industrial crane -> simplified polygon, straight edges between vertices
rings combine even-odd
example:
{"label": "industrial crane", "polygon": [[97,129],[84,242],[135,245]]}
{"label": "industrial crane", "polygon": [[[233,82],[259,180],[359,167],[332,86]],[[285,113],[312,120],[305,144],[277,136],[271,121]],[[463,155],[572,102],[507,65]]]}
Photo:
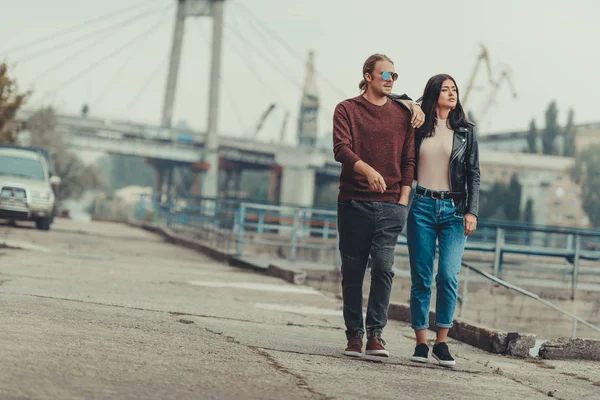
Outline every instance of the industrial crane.
{"label": "industrial crane", "polygon": [[252,135],[252,139],[255,140],[258,134],[261,130],[265,121],[270,114],[275,108],[276,107],[275,103],[271,103],[267,109],[263,114],[260,119]]}
{"label": "industrial crane", "polygon": [[475,79],[480,65],[482,61],[485,61],[487,68],[488,76],[488,80],[493,86],[495,83],[493,80],[492,70],[490,65],[489,54],[486,47],[482,44],[480,44],[482,50],[478,57],[472,72],[464,94],[461,95],[461,102],[464,108],[466,109],[467,100],[469,95],[472,90]]}
{"label": "industrial crane", "polygon": [[487,101],[484,105],[478,117],[479,126],[483,126],[483,121],[486,117],[491,107],[495,102],[495,100],[502,83],[507,82],[512,92],[513,99],[517,97],[517,93],[514,86],[512,79],[512,72],[510,68],[506,65],[501,66],[502,69],[499,78],[493,83],[493,87],[490,93]]}

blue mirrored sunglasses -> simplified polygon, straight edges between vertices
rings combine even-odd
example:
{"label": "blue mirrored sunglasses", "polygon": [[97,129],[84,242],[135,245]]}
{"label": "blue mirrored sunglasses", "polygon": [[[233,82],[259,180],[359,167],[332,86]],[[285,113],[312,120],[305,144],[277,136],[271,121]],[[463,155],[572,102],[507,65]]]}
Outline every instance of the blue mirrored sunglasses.
{"label": "blue mirrored sunglasses", "polygon": [[387,72],[382,72],[381,77],[382,75],[382,79],[386,81],[392,78],[393,81],[396,81],[398,78],[398,74],[394,72],[393,73],[389,72],[385,71]]}

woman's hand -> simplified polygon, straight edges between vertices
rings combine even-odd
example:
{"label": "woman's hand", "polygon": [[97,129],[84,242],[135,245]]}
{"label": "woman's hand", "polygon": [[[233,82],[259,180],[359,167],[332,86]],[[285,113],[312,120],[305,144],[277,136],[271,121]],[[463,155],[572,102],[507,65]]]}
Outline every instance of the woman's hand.
{"label": "woman's hand", "polygon": [[465,236],[469,236],[471,234],[476,230],[477,224],[477,218],[475,215],[471,214],[465,214],[463,218],[463,220],[464,232]]}

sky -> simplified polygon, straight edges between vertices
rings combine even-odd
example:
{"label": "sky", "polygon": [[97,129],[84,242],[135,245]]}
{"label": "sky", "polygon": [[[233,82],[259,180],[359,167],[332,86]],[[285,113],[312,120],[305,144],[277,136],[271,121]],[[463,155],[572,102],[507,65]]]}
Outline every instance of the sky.
{"label": "sky", "polygon": [[[600,37],[600,3],[596,0],[461,0],[450,1],[358,0],[226,0],[219,124],[219,135],[253,137],[259,118],[272,102],[277,106],[255,138],[266,141],[278,141],[285,112],[291,112],[283,142],[295,143],[298,114],[308,52],[314,49],[320,98],[319,133],[326,143],[332,132],[332,112],[338,102],[357,95],[363,62],[373,53],[385,53],[394,61],[399,77],[393,90],[418,99],[428,78],[440,72],[454,76],[463,95],[484,43],[488,51],[495,80],[504,69],[509,72],[518,97],[514,98],[505,80],[499,87],[485,119],[477,120],[480,134],[527,129],[532,118],[543,128],[545,111],[550,101],[557,101],[560,123],[564,125],[569,107],[575,110],[575,123],[600,122],[600,89],[596,88],[600,59],[597,42]],[[52,104],[59,112],[78,114],[84,102],[90,106],[90,116],[160,124],[173,29],[175,0],[30,0],[26,1],[0,0],[3,11],[0,16],[0,59],[8,63],[22,90],[34,90],[28,108]],[[204,130],[207,124],[210,60],[211,22],[210,18],[187,18],[173,124],[185,123],[193,129]],[[467,107],[477,118],[492,96],[483,63],[477,72],[474,88],[469,95]],[[73,28],[70,34],[56,37],[56,33]],[[113,12],[113,17],[97,20]]]}

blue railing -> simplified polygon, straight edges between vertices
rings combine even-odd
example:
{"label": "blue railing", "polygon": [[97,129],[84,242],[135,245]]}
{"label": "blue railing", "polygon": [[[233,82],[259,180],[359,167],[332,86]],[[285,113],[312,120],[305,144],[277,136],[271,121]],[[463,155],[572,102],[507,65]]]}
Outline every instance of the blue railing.
{"label": "blue railing", "polygon": [[[149,219],[169,225],[177,224],[193,228],[206,234],[220,232],[214,238],[221,247],[226,243],[229,249],[239,256],[244,255],[244,246],[248,243],[289,248],[288,259],[296,261],[298,248],[318,249],[337,252],[337,210],[246,202],[242,199],[204,198],[200,197],[176,198],[164,201],[155,196],[143,196],[137,206],[135,219]],[[467,241],[466,249],[494,253],[493,275],[500,276],[504,263],[504,254],[514,254],[563,258],[566,262],[565,273],[572,274],[572,288],[574,293],[577,287],[580,260],[600,260],[600,230],[531,225],[511,222],[480,221],[477,230]],[[399,236],[398,245],[406,245],[406,237]],[[230,247],[234,239],[236,248]],[[251,240],[247,234],[253,234]]]}

